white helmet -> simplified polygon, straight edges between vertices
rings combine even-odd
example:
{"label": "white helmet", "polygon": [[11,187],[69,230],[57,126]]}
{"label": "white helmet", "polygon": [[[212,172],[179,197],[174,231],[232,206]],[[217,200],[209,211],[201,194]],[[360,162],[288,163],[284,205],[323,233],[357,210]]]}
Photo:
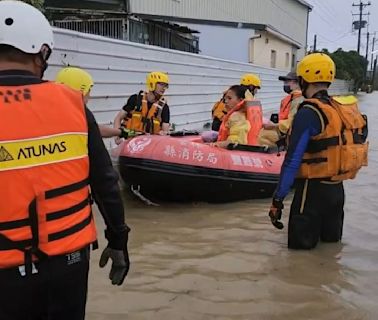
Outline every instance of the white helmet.
{"label": "white helmet", "polygon": [[52,28],[44,15],[37,9],[21,1],[1,0],[0,3],[0,44],[12,46],[26,53],[35,54],[39,53],[44,45],[48,46],[51,51],[53,48],[53,33]]}

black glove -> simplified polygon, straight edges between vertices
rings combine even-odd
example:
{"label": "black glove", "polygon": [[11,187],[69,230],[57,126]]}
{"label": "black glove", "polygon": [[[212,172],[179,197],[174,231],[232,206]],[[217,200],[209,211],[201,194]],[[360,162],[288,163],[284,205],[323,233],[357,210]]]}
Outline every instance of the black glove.
{"label": "black glove", "polygon": [[112,245],[112,241],[110,240],[111,236],[109,236],[109,232],[105,231],[106,238],[109,240],[108,246],[104,250],[101,255],[99,263],[100,268],[104,268],[110,258],[112,261],[111,269],[109,274],[109,278],[112,282],[113,285],[121,285],[124,281],[124,280],[128,273],[130,267],[130,263],[129,258],[127,246],[128,236],[128,229],[124,236],[123,245],[123,249],[117,245]]}
{"label": "black glove", "polygon": [[282,210],[284,207],[282,200],[277,199],[273,199],[271,207],[269,212],[269,216],[274,227],[275,227],[280,230],[284,228],[284,226],[282,222],[281,223]]}

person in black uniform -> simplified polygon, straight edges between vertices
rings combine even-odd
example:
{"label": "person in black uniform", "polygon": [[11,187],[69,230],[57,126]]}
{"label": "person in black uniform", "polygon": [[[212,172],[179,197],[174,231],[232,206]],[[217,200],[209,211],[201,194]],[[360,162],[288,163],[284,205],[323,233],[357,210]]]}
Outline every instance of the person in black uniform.
{"label": "person in black uniform", "polygon": [[[130,266],[127,246],[129,229],[125,222],[124,209],[118,184],[118,177],[101,137],[98,126],[93,115],[85,106],[79,93],[61,85],[41,80],[53,47],[53,31],[48,21],[40,11],[21,1],[0,1],[0,124],[10,126],[4,119],[27,119],[30,128],[20,128],[18,123],[13,123],[13,129],[0,131],[0,149],[4,150],[0,165],[1,195],[10,197],[0,200],[0,279],[2,293],[0,301],[0,320],[38,320],[42,319],[67,320],[84,320],[88,283],[89,257],[89,245],[96,246],[96,235],[90,207],[89,184],[91,194],[98,206],[106,224],[105,236],[108,243],[101,256],[100,266],[104,267],[110,258],[112,262],[109,278],[114,285],[122,285]],[[25,150],[29,150],[29,156],[23,156],[22,161],[10,152],[18,146],[25,146]],[[58,145],[46,143],[44,149],[33,149],[30,145],[39,146],[46,139],[53,141],[64,139]],[[60,181],[72,181],[76,174],[88,178],[62,187]],[[85,194],[86,198],[82,202],[66,207],[79,194]],[[77,133],[70,131],[73,126],[87,128],[87,132]],[[65,112],[61,119],[62,105],[74,111],[75,115]],[[5,221],[10,217],[14,219],[21,214],[29,215],[24,219]],[[50,187],[42,193],[36,191],[46,186]],[[32,240],[20,241],[24,234]],[[83,221],[82,213],[90,213]],[[56,93],[60,94],[60,99],[53,99]],[[20,129],[25,131],[20,138]],[[80,157],[73,156],[80,151]],[[38,175],[42,170],[45,175]],[[72,146],[69,139],[75,142]],[[76,248],[69,251],[65,248]],[[47,232],[48,238],[42,233]],[[29,206],[22,205],[30,202]]]}
{"label": "person in black uniform", "polygon": [[341,240],[343,230],[344,212],[344,195],[343,180],[354,178],[361,167],[367,163],[367,124],[364,118],[360,113],[354,97],[329,97],[328,88],[334,80],[336,68],[334,62],[328,55],[321,53],[314,53],[303,58],[298,64],[297,69],[298,81],[305,99],[300,106],[295,116],[289,138],[288,148],[282,168],[278,185],[274,194],[269,216],[272,222],[277,228],[282,229],[284,225],[280,222],[283,206],[283,201],[294,183],[295,189],[295,195],[290,209],[288,237],[288,247],[292,249],[310,249],[315,248],[319,240],[326,242],[337,242]]}
{"label": "person in black uniform", "polygon": [[[164,94],[169,85],[169,78],[167,74],[162,72],[152,72],[147,75],[146,84],[148,90],[147,92],[141,91],[137,94],[131,95],[123,108],[117,115],[114,121],[114,128],[120,128],[122,125],[128,129],[151,134],[166,134],[169,132],[170,124],[170,109],[164,97]],[[121,138],[117,137],[115,140],[118,145],[121,141]]]}

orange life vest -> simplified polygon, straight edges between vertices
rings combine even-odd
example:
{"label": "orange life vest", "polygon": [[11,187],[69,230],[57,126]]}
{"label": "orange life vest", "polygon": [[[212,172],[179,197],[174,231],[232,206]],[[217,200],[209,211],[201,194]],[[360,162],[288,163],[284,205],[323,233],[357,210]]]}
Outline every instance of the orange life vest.
{"label": "orange life vest", "polygon": [[88,181],[89,174],[88,141],[88,128],[81,94],[64,86],[49,82],[39,84],[19,86],[0,86],[0,192],[2,201],[0,201],[0,268],[7,268],[22,265],[31,265],[32,261],[76,251],[96,241],[96,231],[91,211]]}
{"label": "orange life vest", "polygon": [[233,113],[242,109],[245,108],[246,112],[246,117],[250,125],[250,129],[248,133],[248,145],[257,145],[258,137],[260,131],[262,127],[262,108],[259,100],[246,101],[244,100],[239,103],[224,116],[219,132],[218,137],[218,141],[226,141],[229,135],[229,129],[227,124],[228,120]]}
{"label": "orange life vest", "polygon": [[[161,115],[163,107],[166,103],[164,97],[161,97],[159,101],[153,103],[149,110],[149,107],[148,109],[147,93],[140,91],[137,97],[137,104],[131,114],[127,120],[126,127],[131,130],[148,133],[154,134],[158,134],[161,129]],[[147,131],[148,127],[150,129]]]}
{"label": "orange life vest", "polygon": [[247,119],[249,122],[251,127],[248,133],[248,144],[251,145],[258,145],[258,136],[263,125],[263,119],[261,102],[258,100],[254,100],[252,101],[247,101],[246,109]]}
{"label": "orange life vest", "polygon": [[307,99],[299,106],[314,110],[318,115],[322,125],[322,130],[320,134],[311,138],[309,145],[303,157],[301,166],[298,175],[301,178],[313,179],[314,178],[327,178],[336,181],[354,178],[361,167],[367,165],[368,142],[366,142],[367,132],[367,123],[366,119],[360,112],[356,103],[356,99],[352,100],[339,97],[331,98],[331,105],[323,103],[317,99]]}
{"label": "orange life vest", "polygon": [[217,101],[214,105],[212,109],[212,119],[217,118],[221,121],[222,121],[224,116],[227,114],[227,110],[223,98],[224,100],[224,95],[221,100]]}
{"label": "orange life vest", "polygon": [[290,109],[291,105],[291,102],[295,99],[302,96],[302,92],[298,90],[295,90],[292,92],[284,98],[281,101],[279,113],[279,121],[281,120],[285,120],[289,118]]}

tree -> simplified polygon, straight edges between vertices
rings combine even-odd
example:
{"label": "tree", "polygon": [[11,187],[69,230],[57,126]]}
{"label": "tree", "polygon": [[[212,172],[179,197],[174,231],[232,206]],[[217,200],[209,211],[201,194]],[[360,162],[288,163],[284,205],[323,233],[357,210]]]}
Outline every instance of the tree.
{"label": "tree", "polygon": [[38,9],[43,12],[44,10],[44,0],[21,0],[24,2],[32,5]]}
{"label": "tree", "polygon": [[329,53],[327,49],[323,49],[322,52],[326,53],[332,58],[336,65],[336,78],[340,79],[349,80],[353,80],[356,88],[359,88],[363,83],[365,79],[366,70],[368,62],[365,58],[357,53],[357,51],[344,51],[340,48],[333,52],[334,53]]}

